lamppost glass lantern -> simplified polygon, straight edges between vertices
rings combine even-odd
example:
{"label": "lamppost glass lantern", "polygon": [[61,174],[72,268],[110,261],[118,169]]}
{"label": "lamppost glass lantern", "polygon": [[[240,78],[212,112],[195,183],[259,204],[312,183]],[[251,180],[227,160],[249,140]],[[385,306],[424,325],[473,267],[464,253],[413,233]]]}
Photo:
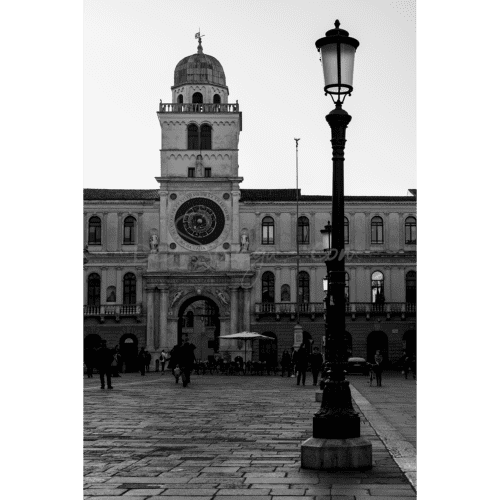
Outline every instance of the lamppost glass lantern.
{"label": "lamppost glass lantern", "polygon": [[323,285],[323,290],[326,294],[328,291],[328,276],[325,276],[322,281]]}
{"label": "lamppost glass lantern", "polygon": [[321,58],[323,69],[325,85],[324,87],[325,93],[332,94],[337,94],[337,100],[340,101],[340,96],[350,95],[353,89],[353,81],[354,59],[356,50],[359,45],[359,41],[349,36],[347,31],[339,28],[340,23],[337,19],[335,22],[335,28],[326,32],[326,36],[316,41],[317,50],[321,53]]}
{"label": "lamppost glass lantern", "polygon": [[325,225],[324,229],[320,230],[321,235],[322,233],[323,244],[323,248],[325,252],[330,250],[331,248],[331,239],[332,227],[330,223],[330,221],[328,221],[327,225]]}

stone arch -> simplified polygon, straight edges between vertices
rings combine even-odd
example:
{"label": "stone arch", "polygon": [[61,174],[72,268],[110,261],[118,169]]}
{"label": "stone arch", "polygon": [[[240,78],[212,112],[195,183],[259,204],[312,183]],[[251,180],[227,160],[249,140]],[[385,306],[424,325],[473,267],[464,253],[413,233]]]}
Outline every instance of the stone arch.
{"label": "stone arch", "polygon": [[[220,304],[218,299],[212,296],[212,294],[205,291],[201,294],[193,292],[184,297],[182,303],[178,306],[177,317],[178,324],[177,333],[177,343],[178,345],[182,343],[183,329],[183,317],[186,310],[190,305],[198,301],[204,301],[212,307],[213,312],[213,316],[214,336],[214,344],[213,346],[214,352],[218,352],[219,348],[220,324],[220,319],[222,306]],[[200,350],[196,355],[201,356]]]}
{"label": "stone arch", "polygon": [[380,330],[376,331],[373,331],[368,335],[367,340],[367,361],[370,363],[374,363],[374,358],[376,350],[380,350],[384,360],[384,364],[388,362],[388,338],[386,333]]}

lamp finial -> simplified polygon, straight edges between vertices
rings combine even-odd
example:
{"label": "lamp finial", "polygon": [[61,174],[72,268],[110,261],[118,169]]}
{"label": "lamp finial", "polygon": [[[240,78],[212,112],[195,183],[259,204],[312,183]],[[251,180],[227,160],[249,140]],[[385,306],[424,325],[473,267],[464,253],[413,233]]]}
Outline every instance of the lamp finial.
{"label": "lamp finial", "polygon": [[340,23],[338,19],[337,19],[334,24],[335,24],[336,29],[339,29]]}

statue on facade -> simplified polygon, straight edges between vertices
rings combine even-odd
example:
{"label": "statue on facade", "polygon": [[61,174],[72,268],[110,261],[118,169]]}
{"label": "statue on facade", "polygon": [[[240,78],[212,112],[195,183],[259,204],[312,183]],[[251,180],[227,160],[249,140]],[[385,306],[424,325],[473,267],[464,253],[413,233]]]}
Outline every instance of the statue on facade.
{"label": "statue on facade", "polygon": [[158,253],[159,239],[157,234],[156,233],[152,233],[154,234],[151,234],[149,241],[151,253]]}
{"label": "statue on facade", "polygon": [[246,232],[242,232],[240,239],[240,252],[244,251],[248,251],[249,245],[249,238],[247,233]]}
{"label": "statue on facade", "polygon": [[216,290],[216,294],[220,301],[225,305],[229,305],[229,301],[228,297],[224,292],[220,290]]}
{"label": "statue on facade", "polygon": [[189,262],[188,267],[189,271],[212,271],[216,270],[216,266],[211,261],[211,256],[203,256],[192,256]]}
{"label": "statue on facade", "polygon": [[181,289],[174,294],[171,304],[171,307],[173,307],[176,302],[181,298],[184,293]]}

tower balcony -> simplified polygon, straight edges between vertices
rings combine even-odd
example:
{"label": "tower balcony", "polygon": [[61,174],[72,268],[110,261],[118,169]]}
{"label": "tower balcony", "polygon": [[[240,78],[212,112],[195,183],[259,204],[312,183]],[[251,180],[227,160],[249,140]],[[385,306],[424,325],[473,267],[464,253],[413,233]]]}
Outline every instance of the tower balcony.
{"label": "tower balcony", "polygon": [[159,109],[159,113],[239,113],[239,103],[225,103],[162,103],[160,100]]}

